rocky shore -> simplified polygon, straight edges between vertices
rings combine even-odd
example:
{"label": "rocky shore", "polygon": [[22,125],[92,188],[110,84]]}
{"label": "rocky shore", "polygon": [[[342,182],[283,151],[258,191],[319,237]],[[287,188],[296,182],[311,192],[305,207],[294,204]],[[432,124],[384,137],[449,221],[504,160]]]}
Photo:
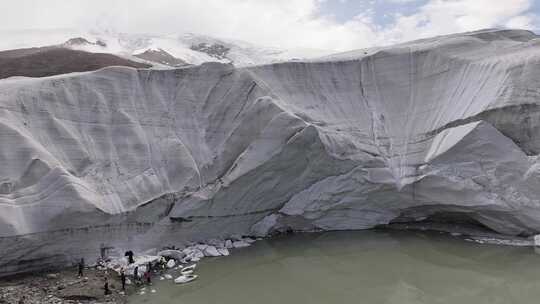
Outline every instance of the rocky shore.
{"label": "rocky shore", "polygon": [[[93,267],[85,269],[83,278],[78,278],[76,266],[71,269],[67,269],[60,271],[35,274],[30,274],[3,279],[0,283],[0,304],[35,304],[86,303],[91,304],[96,303],[122,304],[127,302],[127,296],[121,292],[121,286],[120,281],[117,275],[109,271],[98,270],[97,268]],[[105,296],[103,287],[105,278],[109,279],[109,287],[112,293]],[[134,286],[127,286],[127,294],[135,290]]]}
{"label": "rocky shore", "polygon": [[[257,239],[237,236],[227,240],[210,240],[205,243],[193,243],[183,249],[173,248],[166,248],[160,251],[154,250],[154,254],[135,254],[135,262],[129,265],[126,256],[112,256],[107,258],[101,263],[85,268],[83,277],[78,277],[77,266],[62,270],[28,274],[5,278],[0,281],[0,304],[52,304],[75,303],[96,304],[100,303],[119,304],[127,303],[127,298],[134,293],[143,294],[147,288],[150,293],[156,291],[152,288],[148,288],[148,284],[141,282],[134,284],[133,269],[137,266],[140,279],[147,270],[146,266],[152,264],[151,276],[153,280],[173,279],[172,275],[166,272],[181,269],[184,264],[197,262],[206,257],[228,256],[231,250],[250,246]],[[128,277],[125,292],[121,289],[120,273],[123,269]],[[110,294],[105,295],[104,288],[105,278],[109,283]],[[166,262],[162,265],[158,264],[161,260]]]}

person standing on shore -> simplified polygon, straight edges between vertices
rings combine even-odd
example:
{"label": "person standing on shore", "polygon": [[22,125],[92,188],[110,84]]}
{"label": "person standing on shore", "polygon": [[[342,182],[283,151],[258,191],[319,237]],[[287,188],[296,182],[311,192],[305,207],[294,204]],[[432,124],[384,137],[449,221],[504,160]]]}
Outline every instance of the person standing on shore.
{"label": "person standing on shore", "polygon": [[167,263],[164,257],[162,256],[161,256],[158,263],[159,263],[159,267],[163,270],[164,269],[166,269],[166,263]]}
{"label": "person standing on shore", "polygon": [[126,276],[125,271],[123,268],[120,275],[121,277],[122,290],[125,291],[126,280]]}
{"label": "person standing on shore", "polygon": [[133,264],[135,262],[133,257],[134,255],[133,251],[130,250],[126,252],[125,255],[126,256],[128,257],[128,264]]}
{"label": "person standing on shore", "polygon": [[133,273],[133,277],[135,282],[138,282],[139,277],[138,274],[138,267],[137,265],[134,269]]}
{"label": "person standing on shore", "polygon": [[151,285],[151,275],[150,271],[146,271],[144,274],[144,278],[145,278],[147,284],[150,285]]}
{"label": "person standing on shore", "polygon": [[80,262],[78,264],[78,277],[83,277],[84,263],[84,258],[81,258]]}
{"label": "person standing on shore", "polygon": [[104,286],[104,295],[108,295],[112,293],[111,292],[109,288],[109,286],[108,279],[106,278],[103,280],[105,281]]}

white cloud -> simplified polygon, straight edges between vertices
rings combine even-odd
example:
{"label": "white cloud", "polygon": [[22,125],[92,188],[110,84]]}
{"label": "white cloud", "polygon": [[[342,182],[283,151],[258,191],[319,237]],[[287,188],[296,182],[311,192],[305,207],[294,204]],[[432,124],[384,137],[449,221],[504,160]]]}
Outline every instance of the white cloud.
{"label": "white cloud", "polygon": [[532,30],[537,29],[537,25],[539,25],[540,23],[537,16],[530,14],[526,15],[522,15],[510,18],[506,23],[505,26],[509,28],[515,28],[534,29]]}
{"label": "white cloud", "polygon": [[[128,0],[33,0],[2,1],[0,3],[0,29],[43,28],[93,28],[97,26],[126,32],[165,33],[195,32],[221,37],[235,38],[261,44],[285,47],[304,47],[343,50],[372,46],[436,35],[500,26],[533,28],[538,20],[536,16],[528,12],[533,0],[431,0],[411,15],[396,15],[390,24],[382,27],[376,23],[373,12],[366,12],[345,23],[340,23],[321,10],[321,0],[183,0],[179,1],[167,0],[138,1]],[[380,0],[385,1],[411,2],[415,0]]]}
{"label": "white cloud", "polygon": [[532,5],[532,0],[504,0],[499,1],[487,0],[432,0],[410,15],[394,15],[394,22],[382,28],[373,24],[372,29],[376,38],[375,45],[387,44],[439,35],[497,27],[507,27],[529,29],[534,29],[538,22],[538,17],[527,12]]}
{"label": "white cloud", "polygon": [[381,30],[379,36],[387,41],[396,42],[438,35],[475,30],[486,28],[509,26],[528,29],[533,29],[533,18],[525,15],[532,4],[532,0],[509,0],[503,1],[481,0],[431,0],[414,14],[406,16],[395,16],[395,23]]}

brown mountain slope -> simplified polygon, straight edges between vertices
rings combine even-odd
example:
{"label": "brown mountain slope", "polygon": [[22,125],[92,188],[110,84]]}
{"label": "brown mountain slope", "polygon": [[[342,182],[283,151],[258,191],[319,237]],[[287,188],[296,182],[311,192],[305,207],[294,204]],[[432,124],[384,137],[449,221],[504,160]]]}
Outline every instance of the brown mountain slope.
{"label": "brown mountain slope", "polygon": [[150,61],[173,67],[179,67],[189,65],[188,63],[180,59],[173,56],[169,53],[162,49],[154,50],[150,49],[142,53],[134,56],[144,60]]}
{"label": "brown mountain slope", "polygon": [[151,65],[136,62],[119,57],[114,55],[101,53],[91,53],[59,47],[44,47],[42,48],[35,48],[11,50],[0,52],[0,79],[15,76],[42,77],[74,72],[80,72],[96,70],[108,66],[125,66],[137,68],[147,68]]}

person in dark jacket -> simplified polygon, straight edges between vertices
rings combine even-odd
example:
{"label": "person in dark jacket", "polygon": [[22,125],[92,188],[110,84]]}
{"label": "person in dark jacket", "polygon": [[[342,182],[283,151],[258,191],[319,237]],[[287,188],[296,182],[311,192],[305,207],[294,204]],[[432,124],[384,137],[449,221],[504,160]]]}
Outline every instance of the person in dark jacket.
{"label": "person in dark jacket", "polygon": [[84,263],[84,258],[81,258],[80,262],[78,264],[78,277],[83,277]]}
{"label": "person in dark jacket", "polygon": [[104,295],[108,295],[112,293],[111,292],[109,288],[109,283],[107,278],[105,278],[104,281],[105,282],[104,285]]}
{"label": "person in dark jacket", "polygon": [[120,276],[121,278],[122,290],[125,291],[126,280],[126,276],[124,268],[123,270],[122,268]]}
{"label": "person in dark jacket", "polygon": [[126,256],[128,257],[128,262],[129,264],[133,264],[135,262],[133,257],[134,255],[133,251],[130,250],[126,252],[125,255]]}
{"label": "person in dark jacket", "polygon": [[137,265],[134,269],[133,274],[134,281],[137,282],[139,278],[138,273],[138,267]]}

